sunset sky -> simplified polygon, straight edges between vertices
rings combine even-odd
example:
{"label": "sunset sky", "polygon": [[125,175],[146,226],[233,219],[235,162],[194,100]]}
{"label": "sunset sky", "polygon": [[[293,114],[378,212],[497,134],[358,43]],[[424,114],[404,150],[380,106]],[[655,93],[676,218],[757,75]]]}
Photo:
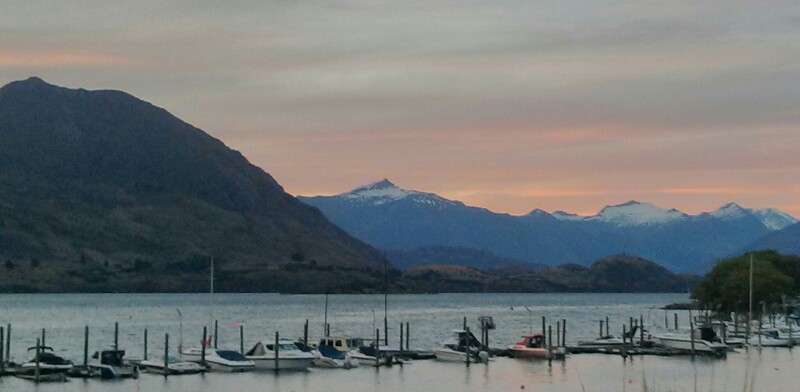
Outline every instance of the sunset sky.
{"label": "sunset sky", "polygon": [[0,85],[36,75],[53,84],[91,89],[120,89],[160,106],[220,139],[271,174],[293,195],[336,194],[386,177],[402,187],[427,191],[500,212],[523,214],[535,208],[592,214],[604,206],[634,199],[691,213],[712,210],[732,200],[748,207],[776,207],[800,218],[800,1],[566,1],[472,1],[468,0],[380,1],[152,1],[121,2],[71,0],[5,2],[0,13]]}

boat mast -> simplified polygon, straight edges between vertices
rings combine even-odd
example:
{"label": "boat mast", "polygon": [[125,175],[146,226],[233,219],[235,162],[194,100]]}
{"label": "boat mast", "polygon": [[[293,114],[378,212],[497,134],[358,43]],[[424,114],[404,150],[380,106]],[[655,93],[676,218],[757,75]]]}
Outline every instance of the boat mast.
{"label": "boat mast", "polygon": [[750,325],[752,320],[753,306],[753,255],[754,254],[750,253],[750,258],[749,281],[749,302],[748,325],[748,335],[750,331]]}
{"label": "boat mast", "polygon": [[387,269],[388,271],[387,264],[387,258],[384,252],[384,333],[385,345],[388,345],[388,284]]}
{"label": "boat mast", "polygon": [[328,325],[327,321],[328,317],[328,294],[326,290],[325,296],[325,300],[324,319],[323,332],[323,336],[327,337],[328,335]]}

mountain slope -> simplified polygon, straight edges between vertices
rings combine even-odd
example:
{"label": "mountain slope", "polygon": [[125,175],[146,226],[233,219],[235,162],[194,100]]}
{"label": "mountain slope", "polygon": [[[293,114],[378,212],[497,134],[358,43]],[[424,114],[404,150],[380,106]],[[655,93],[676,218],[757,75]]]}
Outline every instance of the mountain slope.
{"label": "mountain slope", "polygon": [[[308,263],[353,268],[369,268],[381,265],[380,253],[329,223],[323,215],[285,193],[273,178],[213,137],[146,102],[119,91],[90,91],[61,88],[33,78],[9,84],[0,89],[0,257],[18,268],[6,268],[14,277],[13,285],[45,290],[193,290],[207,287],[207,280],[182,280],[179,271],[202,273],[213,254],[220,267],[220,290],[270,290],[269,280],[261,280],[269,269],[280,268],[283,263]],[[39,273],[24,272],[27,265],[38,265]]]}
{"label": "mountain slope", "polygon": [[783,254],[789,254],[800,255],[800,223],[796,223],[778,231],[772,232],[748,245],[744,251],[773,250]]}
{"label": "mountain slope", "polygon": [[672,209],[662,209],[647,203],[632,201],[617,205],[607,206],[594,216],[581,216],[560,211],[551,214],[537,209],[524,216],[498,214],[482,208],[472,207],[429,193],[401,189],[387,180],[382,181],[335,196],[299,197],[302,201],[319,208],[332,221],[356,237],[376,247],[410,252],[420,247],[435,246],[455,248],[464,247],[490,252],[499,256],[534,263],[553,265],[576,263],[584,265],[608,255],[624,253],[635,254],[657,262],[676,272],[702,272],[711,262],[739,251],[743,247],[779,227],[797,220],[777,210],[752,210],[730,203],[713,212],[691,215]]}

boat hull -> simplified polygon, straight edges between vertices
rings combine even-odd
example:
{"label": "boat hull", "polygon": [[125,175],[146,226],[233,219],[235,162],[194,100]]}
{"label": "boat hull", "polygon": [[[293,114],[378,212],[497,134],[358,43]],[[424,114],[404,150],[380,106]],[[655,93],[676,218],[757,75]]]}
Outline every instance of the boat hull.
{"label": "boat hull", "polygon": [[[660,344],[665,347],[681,351],[693,351],[691,339],[684,337],[662,336],[657,338]],[[728,348],[725,344],[709,342],[704,340],[694,340],[694,351],[700,353],[706,353],[720,355],[726,353]]]}
{"label": "boat hull", "polygon": [[279,358],[276,367],[276,362],[274,358],[270,358],[253,356],[246,357],[254,362],[255,362],[255,369],[260,370],[305,370],[313,365],[314,357],[302,358]]}
{"label": "boat hull", "polygon": [[508,351],[511,356],[515,358],[525,358],[546,359],[550,356],[547,350],[543,348],[530,348],[523,346],[512,345],[508,347]]}

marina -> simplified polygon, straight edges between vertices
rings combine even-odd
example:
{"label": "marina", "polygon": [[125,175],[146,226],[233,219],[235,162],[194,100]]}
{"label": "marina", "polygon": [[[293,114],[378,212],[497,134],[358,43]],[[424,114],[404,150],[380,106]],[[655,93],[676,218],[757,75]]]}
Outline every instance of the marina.
{"label": "marina", "polygon": [[[3,357],[12,359],[4,364],[1,386],[35,381],[34,377],[24,380],[11,376],[21,368],[12,365],[22,358],[31,338],[58,348],[50,351],[74,365],[71,377],[118,378],[107,374],[135,366],[138,378],[120,382],[162,389],[152,383],[155,376],[194,374],[175,378],[194,389],[213,391],[216,379],[245,387],[260,378],[268,377],[278,391],[300,382],[307,383],[306,391],[329,377],[351,380],[355,374],[364,375],[360,382],[373,381],[375,390],[393,390],[397,377],[410,374],[414,380],[432,371],[462,372],[459,378],[441,381],[443,385],[460,385],[468,390],[478,387],[471,375],[481,368],[488,374],[520,368],[522,383],[545,376],[552,383],[574,384],[574,372],[589,373],[604,367],[612,374],[638,368],[642,383],[664,382],[661,368],[718,368],[747,359],[747,366],[761,367],[766,358],[783,366],[797,366],[788,347],[758,347],[758,338],[750,339],[750,347],[726,349],[725,355],[703,355],[702,345],[709,331],[699,329],[694,350],[660,344],[658,336],[691,336],[686,328],[669,331],[664,327],[664,319],[689,321],[689,311],[660,310],[663,305],[685,299],[685,295],[659,294],[491,294],[391,295],[390,327],[388,340],[377,327],[371,339],[343,337],[362,335],[373,328],[371,313],[381,296],[331,295],[328,324],[318,329],[343,338],[314,337],[314,315],[321,320],[319,309],[314,314],[313,304],[325,300],[319,296],[290,296],[271,294],[216,294],[214,311],[221,316],[209,333],[202,320],[206,305],[202,295],[182,294],[84,295],[74,294],[60,297],[63,302],[56,312],[79,311],[91,327],[77,325],[82,319],[75,317],[41,331],[40,320],[29,319],[25,307],[48,307],[53,295],[8,295],[0,297],[4,312]],[[305,353],[300,349],[327,343],[344,357],[357,357],[359,365],[306,366],[324,350]],[[103,380],[65,382],[52,375],[39,381],[57,381],[63,390],[90,390]],[[538,349],[518,356],[528,359],[509,358],[509,349],[520,345]],[[437,355],[442,346],[450,351],[441,360],[421,360]],[[459,354],[459,341],[472,347],[469,355]],[[111,321],[114,315],[129,313],[126,323]],[[500,375],[488,381],[492,386],[508,381]],[[264,315],[257,318],[241,319],[235,315],[244,313]],[[96,352],[97,358],[82,359],[81,353]],[[96,300],[94,310],[86,309],[85,300]],[[700,373],[698,383],[714,382]],[[488,328],[485,316],[491,315],[494,329]],[[621,312],[642,313],[636,317],[623,317]],[[539,303],[525,312],[523,303]],[[668,332],[654,333],[660,323]],[[180,319],[176,312],[172,305],[182,306]],[[279,327],[272,340],[263,338]],[[387,340],[390,344],[382,355],[381,346]],[[619,324],[618,338],[614,337],[614,324]],[[335,367],[350,369],[346,376]],[[447,305],[458,302],[459,306],[446,310]],[[543,315],[534,321],[530,316],[535,313]],[[281,317],[268,317],[273,314],[292,315]],[[619,360],[602,360],[612,355]],[[729,323],[729,329],[741,328]]]}

